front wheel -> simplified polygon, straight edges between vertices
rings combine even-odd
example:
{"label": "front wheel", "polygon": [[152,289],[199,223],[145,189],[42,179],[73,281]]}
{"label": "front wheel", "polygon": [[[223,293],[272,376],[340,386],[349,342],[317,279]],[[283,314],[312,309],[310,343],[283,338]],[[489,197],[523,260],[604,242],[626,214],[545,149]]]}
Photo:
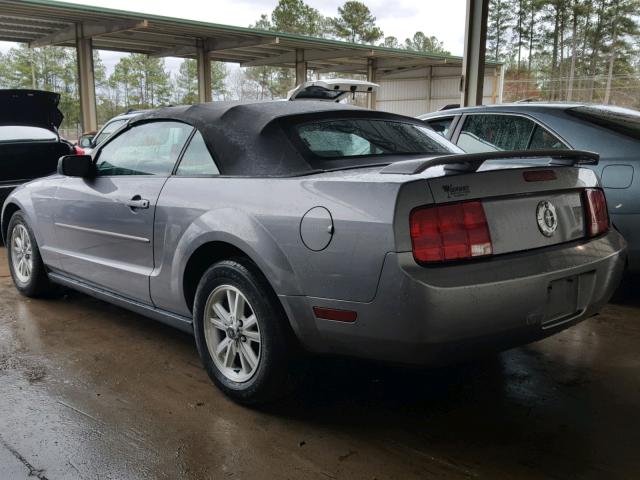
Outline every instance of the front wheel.
{"label": "front wheel", "polygon": [[204,366],[213,382],[226,394],[238,403],[251,404],[263,403],[288,393],[292,384],[289,365],[291,361],[292,343],[283,310],[265,278],[253,263],[246,259],[223,260],[209,268],[200,281],[196,294],[194,309],[194,330],[197,347]]}
{"label": "front wheel", "polygon": [[7,245],[9,269],[16,288],[22,294],[29,297],[40,297],[50,294],[55,290],[55,286],[49,281],[38,247],[35,237],[22,212],[16,211],[9,221]]}

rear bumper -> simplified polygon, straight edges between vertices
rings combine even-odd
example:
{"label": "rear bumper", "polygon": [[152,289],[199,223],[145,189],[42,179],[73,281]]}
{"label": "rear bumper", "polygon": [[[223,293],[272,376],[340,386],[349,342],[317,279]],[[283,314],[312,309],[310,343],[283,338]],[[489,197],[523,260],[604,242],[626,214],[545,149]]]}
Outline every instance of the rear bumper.
{"label": "rear bumper", "polygon": [[[415,264],[411,253],[390,253],[386,256],[375,299],[370,304],[309,297],[280,297],[302,343],[311,351],[408,364],[434,365],[452,363],[488,350],[502,350],[544,338],[596,314],[609,299],[617,287],[623,274],[626,254],[626,242],[617,232],[612,231],[602,237],[586,242],[575,242],[541,250],[498,256],[488,260],[455,265],[426,268]],[[317,319],[313,316],[312,306],[355,310],[359,316],[352,324]]]}
{"label": "rear bumper", "polygon": [[640,274],[640,230],[637,225],[640,225],[640,214],[634,213],[617,214],[610,211],[611,221],[624,237],[628,246],[628,251],[627,268],[629,272],[634,275]]}

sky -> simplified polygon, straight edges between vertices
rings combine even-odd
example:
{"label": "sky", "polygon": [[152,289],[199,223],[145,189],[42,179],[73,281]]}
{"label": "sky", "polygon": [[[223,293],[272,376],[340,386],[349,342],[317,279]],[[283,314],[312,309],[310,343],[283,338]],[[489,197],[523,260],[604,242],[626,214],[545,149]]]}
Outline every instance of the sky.
{"label": "sky", "polygon": [[[453,55],[462,55],[464,35],[465,0],[364,0],[376,18],[378,26],[382,28],[386,36],[395,36],[401,41],[419,31],[436,36]],[[277,0],[102,0],[65,0],[70,3],[93,5],[117,9],[198,20],[207,22],[246,27],[257,20],[262,13],[269,14],[277,4]],[[306,0],[306,3],[317,9],[325,16],[336,16],[338,7],[343,4],[345,0]],[[122,55],[114,52],[101,52],[101,57],[109,73]],[[181,59],[167,58],[166,63],[168,69],[173,73],[177,72]],[[7,51],[13,44],[0,41],[0,51]]]}

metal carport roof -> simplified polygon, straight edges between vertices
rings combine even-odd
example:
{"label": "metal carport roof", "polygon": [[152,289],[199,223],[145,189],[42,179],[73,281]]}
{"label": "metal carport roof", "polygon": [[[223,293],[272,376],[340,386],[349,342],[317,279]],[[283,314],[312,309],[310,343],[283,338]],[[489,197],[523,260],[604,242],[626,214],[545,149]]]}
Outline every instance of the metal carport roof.
{"label": "metal carport roof", "polygon": [[90,6],[43,0],[0,0],[0,40],[24,42],[33,47],[47,45],[76,46],[78,25],[81,29],[81,35],[92,38],[93,48],[99,49],[141,53],[158,56],[195,57],[198,47],[205,48],[211,60],[238,63],[242,66],[258,66],[263,65],[295,67],[296,61],[306,63],[307,68],[319,71],[366,73],[370,59],[375,59],[377,75],[439,64],[462,65],[461,57],[357,44],[334,40],[260,30]]}

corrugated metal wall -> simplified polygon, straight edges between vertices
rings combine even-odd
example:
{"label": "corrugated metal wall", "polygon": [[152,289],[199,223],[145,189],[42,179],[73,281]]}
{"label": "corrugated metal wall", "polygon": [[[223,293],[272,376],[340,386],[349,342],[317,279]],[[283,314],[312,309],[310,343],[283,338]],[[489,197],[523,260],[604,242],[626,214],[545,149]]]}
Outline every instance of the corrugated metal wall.
{"label": "corrugated metal wall", "polygon": [[[437,110],[446,105],[460,103],[460,85],[461,71],[460,67],[435,66],[429,68],[387,75],[376,82],[381,84],[377,94],[376,109],[412,116],[415,116]],[[484,86],[483,104],[499,103],[501,99],[501,80],[495,69],[488,67],[486,71]]]}

